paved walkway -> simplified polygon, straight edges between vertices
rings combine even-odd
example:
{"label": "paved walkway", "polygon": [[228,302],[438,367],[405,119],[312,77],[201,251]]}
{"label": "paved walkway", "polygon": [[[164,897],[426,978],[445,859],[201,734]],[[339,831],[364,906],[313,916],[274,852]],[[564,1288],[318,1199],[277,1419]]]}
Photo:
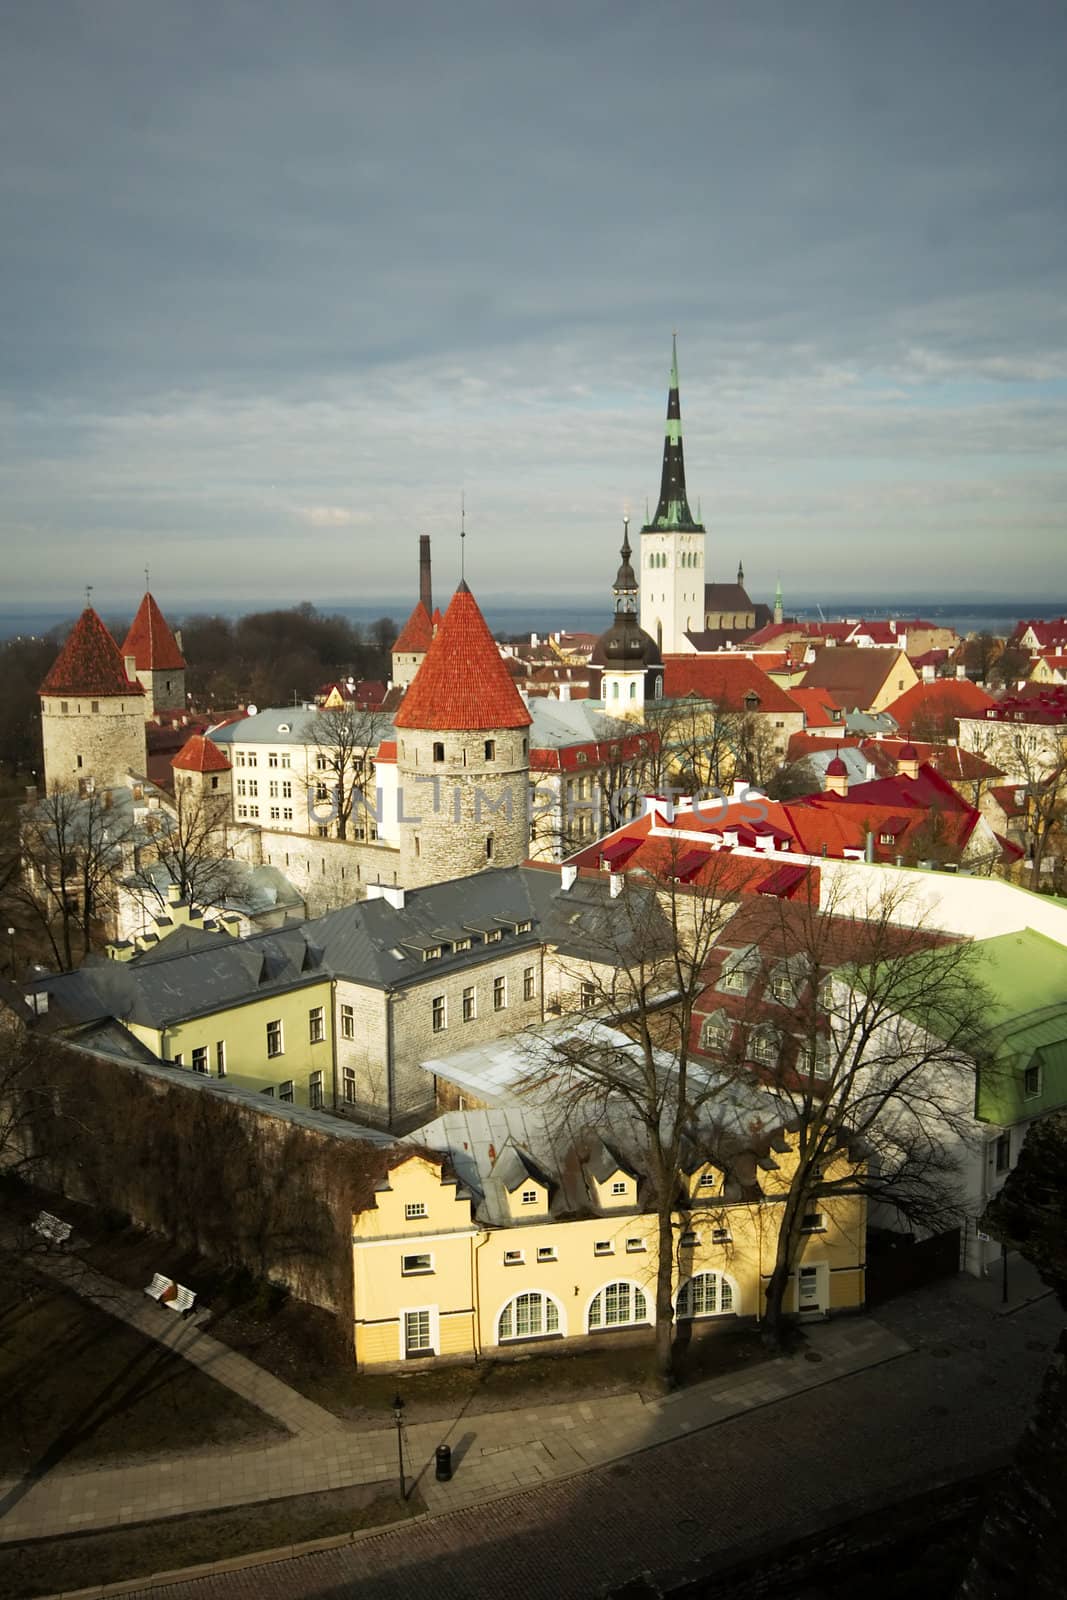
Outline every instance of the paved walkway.
{"label": "paved walkway", "polygon": [[33,1267],[38,1271],[182,1357],[271,1417],[296,1436],[311,1437],[344,1432],[345,1424],[333,1414],[304,1397],[264,1369],[200,1330],[194,1320],[185,1320],[142,1293],[129,1289],[103,1274],[78,1257],[56,1251],[33,1255]]}
{"label": "paved walkway", "polygon": [[[396,1480],[398,1440],[390,1430],[353,1430],[223,1346],[157,1306],[109,1282],[99,1274],[56,1256],[48,1262],[51,1275],[192,1361],[288,1426],[295,1437],[280,1443],[117,1468],[55,1470],[42,1477],[0,1482],[0,1544],[79,1532],[350,1486]],[[562,1479],[686,1435],[906,1353],[909,1344],[868,1317],[812,1326],[807,1351],[646,1404],[637,1394],[513,1411],[456,1416],[451,1422],[411,1423],[404,1427],[405,1472],[431,1512],[472,1505],[518,1488]],[[437,1484],[434,1474],[434,1450],[441,1443],[451,1444],[456,1472],[451,1483]]]}
{"label": "paved walkway", "polygon": [[[155,1600],[323,1600],[359,1594],[360,1600],[409,1600],[413,1594],[432,1594],[438,1600],[496,1600],[504,1592],[527,1600],[588,1600],[649,1570],[669,1581],[821,1529],[863,1510],[891,1513],[895,1500],[1001,1464],[1024,1424],[1064,1318],[1058,1305],[1047,1297],[1004,1317],[956,1280],[879,1308],[879,1320],[909,1348],[906,1356],[839,1376],[830,1388],[802,1391],[612,1464],[389,1530],[357,1536],[354,1542],[225,1571],[226,1562],[197,1577],[172,1576],[158,1589],[144,1580],[121,1586],[123,1594]],[[667,1406],[686,1414],[691,1396],[682,1395]],[[813,1349],[820,1351],[831,1328],[815,1330]],[[475,1457],[469,1453],[459,1474],[473,1470]]]}

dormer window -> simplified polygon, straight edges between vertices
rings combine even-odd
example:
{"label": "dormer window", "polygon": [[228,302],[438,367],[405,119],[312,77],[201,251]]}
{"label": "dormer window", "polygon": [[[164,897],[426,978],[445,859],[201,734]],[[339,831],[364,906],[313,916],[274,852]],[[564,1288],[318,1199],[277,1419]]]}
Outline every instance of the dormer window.
{"label": "dormer window", "polygon": [[628,1186],[625,1180],[614,1180],[611,1185],[611,1192],[612,1196],[621,1197],[626,1197]]}
{"label": "dormer window", "polygon": [[521,1194],[521,1201],[523,1205],[537,1205],[539,1198],[539,1192],[535,1189],[524,1189]]}
{"label": "dormer window", "polygon": [[713,1171],[709,1170],[701,1173],[698,1182],[698,1187],[704,1189],[715,1189],[717,1174]]}

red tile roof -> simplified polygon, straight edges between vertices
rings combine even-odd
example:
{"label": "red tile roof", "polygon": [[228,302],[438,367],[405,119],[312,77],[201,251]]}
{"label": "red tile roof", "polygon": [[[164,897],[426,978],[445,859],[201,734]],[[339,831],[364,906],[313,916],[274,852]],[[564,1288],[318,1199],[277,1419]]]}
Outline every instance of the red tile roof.
{"label": "red tile roof", "polygon": [[146,592],[122,646],[122,656],[134,655],[138,671],[163,671],[184,669],[186,664],[175,638],[152,595]]}
{"label": "red tile roof", "polygon": [[844,709],[829,691],[821,688],[794,687],[789,690],[790,697],[804,712],[806,726],[811,727],[831,726],[835,724],[844,725]]}
{"label": "red tile roof", "polygon": [[998,702],[989,701],[989,707],[980,714],[988,720],[1019,722],[1049,725],[1067,724],[1067,686],[1028,684],[1019,694],[1005,697]]}
{"label": "red tile roof", "polygon": [[[800,713],[800,708],[790,695],[746,656],[732,653],[712,655],[665,655],[664,660],[664,695],[670,699],[692,694],[731,711],[783,712]],[[749,694],[758,697],[758,704],[752,707],[745,705]]]}
{"label": "red tile roof", "polygon": [[204,773],[230,771],[231,763],[220,747],[201,734],[193,734],[170,763],[174,769]]}
{"label": "red tile roof", "polygon": [[515,686],[479,608],[465,581],[461,581],[427,653],[404,697],[394,723],[399,728],[466,731],[527,727],[533,721]]}
{"label": "red tile roof", "polygon": [[144,695],[143,685],[127,677],[122,653],[98,614],[90,606],[81,614],[57,659],[39,688],[42,695],[123,696]]}
{"label": "red tile roof", "polygon": [[905,733],[915,720],[931,719],[946,724],[964,717],[982,716],[994,702],[986,692],[968,679],[950,678],[917,683],[885,708]]}
{"label": "red tile roof", "polygon": [[[421,599],[417,603],[392,648],[394,653],[425,653],[429,648],[434,635],[434,623]],[[434,617],[438,617],[439,613],[435,612]]]}

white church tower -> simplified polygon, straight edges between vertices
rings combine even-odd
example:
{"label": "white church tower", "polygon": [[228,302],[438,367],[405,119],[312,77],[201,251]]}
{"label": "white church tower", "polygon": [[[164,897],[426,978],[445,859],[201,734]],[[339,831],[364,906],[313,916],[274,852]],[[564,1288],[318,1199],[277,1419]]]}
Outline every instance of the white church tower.
{"label": "white church tower", "polygon": [[640,532],[640,625],[664,653],[689,653],[695,648],[686,637],[687,632],[703,632],[705,625],[705,527],[693,518],[687,501],[680,413],[676,342],[673,346],[660,497],[655,516]]}

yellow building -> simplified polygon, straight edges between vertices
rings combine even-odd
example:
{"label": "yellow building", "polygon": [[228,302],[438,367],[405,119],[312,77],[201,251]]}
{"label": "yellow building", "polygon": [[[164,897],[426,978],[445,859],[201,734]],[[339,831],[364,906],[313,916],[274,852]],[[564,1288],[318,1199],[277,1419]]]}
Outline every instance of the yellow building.
{"label": "yellow building", "polygon": [[[551,1105],[534,1108],[451,1112],[411,1136],[411,1152],[393,1165],[369,1204],[353,1217],[354,1346],[360,1368],[387,1367],[413,1360],[468,1360],[541,1345],[567,1349],[606,1337],[638,1338],[653,1325],[657,1263],[657,1223],[637,1161],[620,1155],[618,1141],[585,1127],[572,1136]],[[674,1315],[700,1333],[737,1319],[753,1321],[761,1317],[793,1155],[788,1137],[762,1134],[724,1170],[698,1159],[681,1181],[674,1230]],[[864,1303],[866,1201],[860,1193],[841,1192],[820,1201],[808,1220],[786,1299],[786,1310],[805,1316],[860,1310]],[[843,1152],[830,1180],[851,1170]]]}

